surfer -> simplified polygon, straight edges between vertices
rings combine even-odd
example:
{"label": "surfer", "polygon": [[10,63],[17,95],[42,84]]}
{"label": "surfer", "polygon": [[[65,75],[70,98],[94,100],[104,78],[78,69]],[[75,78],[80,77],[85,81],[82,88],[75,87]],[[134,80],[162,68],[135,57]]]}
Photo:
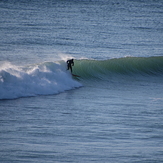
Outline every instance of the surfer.
{"label": "surfer", "polygon": [[74,66],[74,62],[73,59],[69,59],[71,60],[67,60],[67,70],[69,70],[70,68],[72,74],[72,66]]}

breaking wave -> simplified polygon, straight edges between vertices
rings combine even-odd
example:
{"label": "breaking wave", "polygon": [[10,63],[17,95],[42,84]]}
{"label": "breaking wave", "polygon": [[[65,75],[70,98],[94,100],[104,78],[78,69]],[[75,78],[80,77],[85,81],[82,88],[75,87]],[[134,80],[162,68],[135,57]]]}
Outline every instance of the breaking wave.
{"label": "breaking wave", "polygon": [[76,88],[81,86],[81,84],[77,81],[72,78],[72,76],[69,71],[66,71],[66,64],[63,60],[59,62],[46,62],[29,66],[19,67],[7,62],[2,64],[0,67],[0,99],[12,99],[22,97],[41,95],[55,94]]}
{"label": "breaking wave", "polygon": [[12,99],[22,97],[34,96],[41,95],[47,95],[60,93],[69,90],[77,88],[82,86],[82,81],[88,81],[87,82],[111,80],[112,77],[116,77],[112,81],[118,76],[117,80],[121,80],[121,77],[138,75],[136,76],[144,76],[149,77],[149,81],[151,76],[163,76],[163,57],[161,56],[159,57],[150,57],[146,58],[140,57],[131,57],[119,58],[104,60],[95,60],[85,59],[75,60],[75,64],[73,68],[73,74],[80,76],[81,77],[72,77],[70,71],[67,71],[66,62],[62,60],[57,62],[46,62],[38,64],[26,66],[21,66],[23,67],[13,65],[7,62],[1,64],[0,69],[0,99]]}

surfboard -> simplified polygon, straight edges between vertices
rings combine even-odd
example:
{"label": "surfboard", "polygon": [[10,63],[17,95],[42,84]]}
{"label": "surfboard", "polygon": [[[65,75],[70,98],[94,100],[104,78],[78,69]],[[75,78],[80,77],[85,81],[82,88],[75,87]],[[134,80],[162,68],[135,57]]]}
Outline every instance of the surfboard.
{"label": "surfboard", "polygon": [[73,74],[71,75],[75,77],[80,77],[80,76]]}

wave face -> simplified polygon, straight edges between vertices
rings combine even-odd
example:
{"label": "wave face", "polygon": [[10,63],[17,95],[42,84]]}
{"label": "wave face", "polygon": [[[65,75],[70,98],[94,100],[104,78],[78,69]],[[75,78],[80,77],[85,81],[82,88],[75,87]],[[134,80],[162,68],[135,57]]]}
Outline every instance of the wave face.
{"label": "wave face", "polygon": [[75,73],[83,78],[87,78],[88,79],[92,78],[101,79],[107,78],[112,76],[123,75],[134,76],[132,75],[151,76],[163,76],[163,57],[161,56],[159,57],[147,57],[149,58],[141,57],[130,57],[120,58],[105,60],[86,60],[88,59],[79,60],[75,61],[75,65],[74,72]]}
{"label": "wave face", "polygon": [[46,62],[34,65],[32,65],[24,67],[19,67],[7,62],[0,65],[0,99],[12,99],[22,97],[41,95],[55,94],[76,88],[81,86],[81,84],[72,78],[72,77],[69,71],[66,71],[66,63],[63,61],[61,61],[56,63],[52,62]]}
{"label": "wave face", "polygon": [[46,62],[29,66],[19,67],[7,62],[2,64],[0,68],[0,99],[11,99],[23,97],[42,95],[46,95],[55,94],[83,86],[80,82],[84,82],[89,80],[94,81],[102,80],[100,81],[110,80],[115,81],[113,77],[117,78],[121,80],[123,76],[135,76],[133,75],[142,76],[147,76],[145,77],[156,76],[163,77],[163,57],[151,57],[147,58],[139,57],[127,57],[125,58],[120,58],[104,60],[91,60],[87,59],[75,60],[75,64],[73,68],[73,73],[80,76],[80,78],[72,77],[69,71],[65,70],[67,69],[65,61],[53,62]]}

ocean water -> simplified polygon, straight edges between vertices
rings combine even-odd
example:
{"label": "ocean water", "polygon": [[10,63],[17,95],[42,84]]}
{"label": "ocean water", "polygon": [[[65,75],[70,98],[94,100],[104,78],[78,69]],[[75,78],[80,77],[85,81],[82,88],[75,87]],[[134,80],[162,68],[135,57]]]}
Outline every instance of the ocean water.
{"label": "ocean water", "polygon": [[[23,0],[0,0],[0,57],[0,163],[23,163],[28,162],[32,163],[75,162],[86,162],[132,163],[158,163],[163,162],[163,0],[43,0],[33,0],[29,1]],[[66,60],[74,58],[73,74],[80,76],[78,77],[73,76],[67,69]]]}

